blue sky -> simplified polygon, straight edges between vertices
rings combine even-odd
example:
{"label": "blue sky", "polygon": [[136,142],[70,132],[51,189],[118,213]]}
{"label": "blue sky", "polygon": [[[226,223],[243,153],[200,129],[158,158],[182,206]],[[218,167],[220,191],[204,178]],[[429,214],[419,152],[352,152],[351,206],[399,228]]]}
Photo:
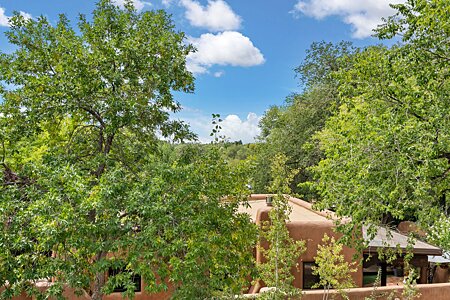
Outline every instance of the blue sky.
{"label": "blue sky", "polygon": [[[301,91],[293,69],[301,63],[310,44],[315,41],[337,42],[343,40],[353,41],[356,46],[363,46],[381,43],[376,39],[370,37],[371,29],[381,22],[381,17],[393,14],[388,2],[401,2],[401,0],[222,0],[133,0],[138,10],[165,9],[170,13],[177,28],[187,34],[188,40],[197,47],[198,52],[187,58],[190,70],[194,72],[196,79],[196,89],[194,94],[175,94],[185,109],[173,117],[186,120],[204,143],[209,139],[211,113],[220,113],[224,121],[222,125],[224,134],[231,140],[242,140],[250,143],[259,132],[258,120],[271,105],[280,105],[290,93]],[[29,17],[46,16],[51,22],[56,22],[59,13],[65,13],[75,24],[79,13],[89,16],[94,9],[96,1],[82,0],[77,1],[35,0],[0,0],[0,48],[2,52],[12,51],[3,33],[8,27],[8,17],[15,11],[19,11]],[[121,5],[124,0],[113,0],[117,5]]]}

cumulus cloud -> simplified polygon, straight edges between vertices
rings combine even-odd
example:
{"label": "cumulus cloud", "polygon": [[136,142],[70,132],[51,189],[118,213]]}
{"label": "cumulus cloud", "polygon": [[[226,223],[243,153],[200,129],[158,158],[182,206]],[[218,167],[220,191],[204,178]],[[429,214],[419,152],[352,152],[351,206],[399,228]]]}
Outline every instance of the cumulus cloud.
{"label": "cumulus cloud", "polygon": [[[189,21],[192,26],[206,28],[211,31],[216,31],[235,30],[239,28],[241,23],[241,19],[238,15],[234,13],[230,6],[224,0],[209,0],[207,6],[202,6],[198,1],[190,0],[181,0],[180,4],[186,9],[185,16]],[[162,1],[166,2],[169,0],[164,0]]]}
{"label": "cumulus cloud", "polygon": [[387,17],[393,14],[394,10],[389,5],[390,3],[394,4],[403,3],[405,0],[299,0],[294,7],[293,13],[298,14],[300,13],[320,20],[326,17],[334,15],[340,16],[345,23],[350,24],[353,28],[353,37],[358,38],[366,38],[373,34],[372,30],[382,23],[381,17]]}
{"label": "cumulus cloud", "polygon": [[[10,26],[9,21],[10,17],[5,15],[5,9],[1,7],[0,8],[0,26],[4,27],[8,27]],[[28,13],[22,11],[18,12],[26,19],[31,19],[32,17],[32,15]]]}
{"label": "cumulus cloud", "polygon": [[190,71],[194,73],[206,73],[211,65],[220,65],[224,66],[228,65],[235,66],[241,66],[248,67],[262,64],[265,61],[263,56],[259,49],[255,47],[249,38],[238,32],[232,31],[225,31],[225,32],[214,34],[209,33],[203,34],[198,38],[189,38],[188,42],[192,44],[197,48],[197,52],[190,53],[187,58],[187,66]]}
{"label": "cumulus cloud", "polygon": [[256,136],[260,135],[260,129],[258,126],[260,119],[255,113],[250,112],[245,120],[240,120],[239,116],[231,114],[231,115],[226,116],[221,125],[222,129],[221,134],[230,139],[230,141],[235,141],[242,140],[243,143],[247,143],[254,142]]}
{"label": "cumulus cloud", "polygon": [[20,10],[20,15],[21,15],[26,19],[32,19],[32,15],[28,13],[21,11]]}
{"label": "cumulus cloud", "polygon": [[[151,3],[149,2],[147,2],[139,0],[132,0],[132,2],[135,8],[139,11],[143,9],[145,5],[149,5],[150,7]],[[126,0],[113,0],[112,3],[122,8],[123,8],[125,3],[126,3]]]}
{"label": "cumulus cloud", "polygon": [[0,26],[7,27],[9,27],[9,16],[8,18],[5,14],[5,9],[1,7],[0,8]]}
{"label": "cumulus cloud", "polygon": [[[221,128],[220,135],[225,137],[228,141],[238,141],[240,140],[244,143],[250,143],[255,141],[255,137],[260,134],[260,129],[258,126],[261,117],[250,111],[245,119],[241,119],[238,115],[232,114],[225,116],[220,124]],[[206,115],[201,110],[184,107],[180,113],[176,113],[180,119],[186,122],[190,125],[192,131],[198,134],[199,140],[202,143],[209,143],[215,139],[210,136],[214,125],[210,124],[212,120],[210,115]]]}

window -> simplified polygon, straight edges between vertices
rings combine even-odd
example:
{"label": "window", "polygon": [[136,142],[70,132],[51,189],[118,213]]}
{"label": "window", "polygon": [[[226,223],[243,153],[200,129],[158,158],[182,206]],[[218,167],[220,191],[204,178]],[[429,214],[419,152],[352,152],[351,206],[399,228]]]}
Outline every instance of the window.
{"label": "window", "polygon": [[[137,274],[132,274],[132,280],[135,286],[135,292],[140,292],[141,290],[141,276]],[[109,269],[108,274],[108,276],[114,276],[119,274],[123,272],[130,272],[130,271],[123,269]],[[114,290],[113,292],[122,292],[126,291],[126,290],[125,286],[117,286]]]}
{"label": "window", "polygon": [[312,289],[313,286],[317,283],[319,283],[320,279],[318,275],[313,275],[312,271],[313,273],[312,267],[317,265],[313,262],[303,262],[303,289]]}

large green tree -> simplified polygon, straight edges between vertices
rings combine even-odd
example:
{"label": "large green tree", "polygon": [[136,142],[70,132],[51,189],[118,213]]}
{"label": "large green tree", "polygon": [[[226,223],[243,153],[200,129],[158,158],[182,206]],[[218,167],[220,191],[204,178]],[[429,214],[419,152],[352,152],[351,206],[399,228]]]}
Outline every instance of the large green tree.
{"label": "large green tree", "polygon": [[255,176],[255,188],[259,191],[267,191],[270,184],[270,175],[268,171],[271,162],[277,153],[282,153],[286,155],[287,159],[286,163],[289,169],[299,171],[290,185],[293,192],[298,193],[305,199],[310,200],[318,196],[305,183],[312,179],[311,173],[308,168],[318,162],[322,157],[322,153],[317,144],[312,138],[313,134],[322,129],[327,119],[336,111],[339,105],[338,88],[339,81],[332,74],[343,69],[348,69],[351,65],[351,57],[358,50],[348,42],[342,42],[335,44],[315,41],[307,51],[306,59],[294,70],[303,88],[303,92],[287,96],[284,106],[273,106],[267,111],[260,122],[261,132],[260,138],[262,143],[257,146],[257,158],[258,170]]}
{"label": "large green tree", "polygon": [[[317,135],[326,157],[316,168],[318,186],[323,200],[319,206],[323,208],[334,207],[339,215],[353,217],[347,228],[351,233],[353,225],[385,223],[394,220],[417,219],[425,229],[441,218],[447,218],[448,212],[450,184],[449,178],[450,162],[449,102],[450,84],[448,62],[450,58],[448,13],[450,6],[449,1],[433,0],[410,0],[405,3],[393,6],[398,13],[387,20],[386,24],[378,28],[378,37],[383,38],[402,37],[401,43],[390,48],[382,47],[371,47],[357,55],[352,69],[342,71],[339,75],[342,106],[338,114],[329,119],[324,130]],[[449,244],[441,246],[450,248]]]}
{"label": "large green tree", "polygon": [[[173,99],[172,91],[192,92],[194,87],[192,74],[185,67],[186,55],[194,49],[185,43],[183,33],[176,32],[168,15],[162,11],[137,12],[129,0],[122,11],[108,0],[100,0],[91,19],[81,16],[76,31],[63,14],[55,26],[44,17],[28,20],[17,14],[11,20],[11,27],[6,35],[16,50],[0,55],[0,79],[4,85],[1,90],[0,122],[1,166],[3,173],[0,184],[0,284],[4,289],[0,296],[8,298],[23,291],[33,295],[41,292],[33,285],[37,280],[53,278],[55,282],[45,291],[46,295],[59,295],[67,285],[95,300],[112,291],[114,287],[125,286],[129,297],[134,291],[133,274],[142,275],[149,292],[164,289],[170,284],[176,289],[174,295],[183,298],[206,298],[217,292],[240,292],[250,268],[254,229],[248,217],[237,213],[238,202],[245,198],[246,168],[231,169],[214,148],[200,157],[187,151],[178,158],[168,145],[159,146],[157,135],[179,140],[194,137],[184,123],[169,120],[169,113],[180,109],[179,103]],[[123,271],[114,276],[105,276],[110,269]]]}

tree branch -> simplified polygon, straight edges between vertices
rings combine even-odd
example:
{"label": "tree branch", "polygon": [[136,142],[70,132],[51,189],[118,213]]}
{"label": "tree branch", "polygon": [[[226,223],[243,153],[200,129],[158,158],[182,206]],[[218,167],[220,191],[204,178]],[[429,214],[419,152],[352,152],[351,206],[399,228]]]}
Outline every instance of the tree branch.
{"label": "tree branch", "polygon": [[427,49],[425,49],[425,51],[439,58],[449,62],[450,60],[450,58],[445,56],[443,56],[437,53]]}
{"label": "tree branch", "polygon": [[73,137],[74,137],[76,132],[80,129],[91,128],[91,127],[96,128],[98,128],[100,131],[101,129],[99,126],[95,125],[77,125],[72,131],[70,134],[69,139],[67,146],[68,149],[71,143],[72,143]]}
{"label": "tree branch", "polygon": [[[405,108],[407,108],[406,107],[405,103],[400,100],[394,96],[388,93],[386,93],[385,96],[392,100],[396,103]],[[409,112],[414,116],[420,120],[423,121],[427,122],[428,120],[425,118],[419,115],[411,109],[408,109],[408,113]]]}
{"label": "tree branch", "polygon": [[106,125],[100,114],[96,111],[91,108],[80,105],[80,108],[92,115],[101,125],[102,128],[105,128],[106,126]]}
{"label": "tree branch", "polygon": [[4,140],[2,140],[2,156],[1,161],[2,165],[4,165],[6,157],[6,149]]}

